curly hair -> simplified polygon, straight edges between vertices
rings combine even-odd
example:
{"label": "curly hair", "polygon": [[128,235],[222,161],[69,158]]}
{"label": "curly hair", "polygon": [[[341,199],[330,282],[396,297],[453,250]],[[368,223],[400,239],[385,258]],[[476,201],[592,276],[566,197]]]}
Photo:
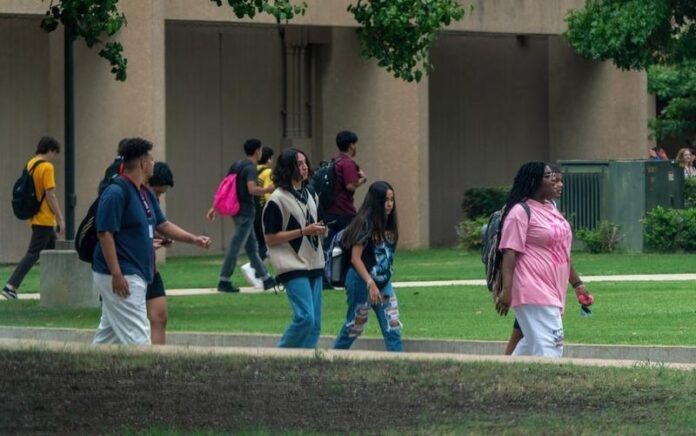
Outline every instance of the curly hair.
{"label": "curly hair", "polygon": [[[297,155],[301,154],[305,157],[308,168],[311,168],[309,160],[306,154],[301,150],[294,148],[288,148],[280,153],[276,161],[275,167],[272,173],[271,178],[275,186],[288,190],[293,190],[293,182],[299,180],[300,176],[299,168],[297,164]],[[307,182],[304,180],[303,185]]]}

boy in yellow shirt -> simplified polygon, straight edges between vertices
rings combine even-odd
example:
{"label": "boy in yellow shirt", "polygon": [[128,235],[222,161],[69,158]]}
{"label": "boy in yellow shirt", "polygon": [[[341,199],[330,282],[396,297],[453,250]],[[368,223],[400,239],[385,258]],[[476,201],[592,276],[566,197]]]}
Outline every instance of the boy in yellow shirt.
{"label": "boy in yellow shirt", "polygon": [[8,299],[17,299],[17,291],[26,275],[39,258],[40,252],[45,249],[54,249],[56,239],[56,231],[61,234],[64,230],[64,219],[55,192],[56,185],[54,167],[52,163],[55,158],[60,152],[60,146],[57,140],[49,136],[43,136],[37,145],[35,156],[26,165],[28,171],[34,170],[32,174],[37,199],[42,199],[39,211],[29,220],[32,230],[32,235],[27,252],[17,266],[2,290],[2,295]]}

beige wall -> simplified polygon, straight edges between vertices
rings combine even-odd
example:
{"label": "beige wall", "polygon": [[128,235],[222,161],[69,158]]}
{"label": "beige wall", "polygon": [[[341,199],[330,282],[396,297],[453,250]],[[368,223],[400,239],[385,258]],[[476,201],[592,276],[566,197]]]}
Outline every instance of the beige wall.
{"label": "beige wall", "polygon": [[431,53],[437,67],[430,77],[430,228],[432,244],[450,244],[456,241],[454,227],[462,218],[461,206],[462,194],[467,188],[510,184],[519,166],[528,160],[544,160],[548,158],[548,106],[547,43],[545,37],[528,37],[521,43],[513,36],[481,36],[448,34],[441,37]]}
{"label": "beige wall", "polygon": [[[467,11],[464,19],[451,25],[448,30],[474,32],[520,34],[561,34],[565,28],[564,18],[570,9],[583,7],[585,0],[468,0],[461,2]],[[223,7],[218,7],[212,2],[199,3],[188,0],[166,0],[166,15],[168,20],[177,20],[206,22],[227,22],[252,21],[247,19],[241,21],[235,17],[232,9],[223,2]],[[351,27],[358,26],[352,16],[346,9],[348,5],[357,2],[349,0],[305,0],[308,6],[306,15],[296,17],[291,23],[295,25],[309,25]],[[257,23],[275,24],[274,18],[264,15],[259,15],[252,20]]]}
{"label": "beige wall", "polygon": [[647,120],[654,115],[654,98],[647,93],[647,78],[645,72],[628,72],[619,70],[609,63],[598,63],[583,58],[574,53],[560,37],[549,37],[549,131],[550,159],[588,159],[641,158],[646,156],[647,148],[653,144],[649,137]]}
{"label": "beige wall", "polygon": [[[57,132],[49,130],[49,82],[50,72],[49,57],[50,43],[48,35],[38,31],[39,20],[30,18],[0,18],[0,96],[0,177],[0,217],[0,263],[15,261],[26,250],[31,232],[29,226],[15,218],[10,207],[12,186],[29,158],[33,155],[39,138],[47,133],[59,137]],[[60,158],[56,163],[56,174],[62,174],[62,164]]]}
{"label": "beige wall", "polygon": [[[334,28],[331,42],[321,53],[320,82],[324,159],[336,153],[335,136],[338,131],[346,129],[356,132],[359,137],[357,161],[366,174],[369,181],[387,180],[394,186],[399,214],[401,234],[401,247],[427,246],[429,241],[428,158],[429,143],[428,130],[428,96],[427,79],[420,85],[406,83],[394,79],[373,61],[367,61],[360,57],[357,38],[353,29]],[[356,207],[360,206],[369,183],[356,194]]]}
{"label": "beige wall", "polygon": [[[230,219],[223,219],[211,224],[204,219],[217,185],[233,162],[244,157],[242,145],[245,139],[256,137],[277,152],[282,132],[282,120],[280,114],[282,103],[280,42],[276,30],[270,27],[230,26],[226,28],[171,24],[167,26],[167,157],[174,173],[175,187],[167,195],[169,202],[167,213],[169,219],[194,232],[207,232],[213,239],[212,252],[221,252],[227,247],[233,227]],[[179,243],[169,251],[173,255],[202,253],[200,249]]]}

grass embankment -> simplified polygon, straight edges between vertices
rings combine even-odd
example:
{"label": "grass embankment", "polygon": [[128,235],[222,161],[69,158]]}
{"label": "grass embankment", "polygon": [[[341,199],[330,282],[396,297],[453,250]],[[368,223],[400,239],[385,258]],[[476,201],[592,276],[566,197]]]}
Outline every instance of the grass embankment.
{"label": "grass embankment", "polygon": [[[696,306],[693,282],[671,282],[663,283],[641,282],[630,283],[608,282],[589,284],[590,289],[596,298],[592,318],[580,318],[578,304],[570,299],[564,320],[566,341],[570,343],[696,345],[696,338],[693,334],[693,323]],[[513,321],[513,316],[502,318],[495,313],[488,291],[482,286],[445,287],[397,289],[399,301],[404,338],[422,338],[507,340]],[[169,298],[169,331],[242,332],[281,334],[290,321],[291,312],[285,295],[259,294],[215,295]],[[24,301],[0,303],[0,325],[18,326],[96,328],[100,314],[99,309],[43,309],[37,301]],[[326,291],[324,295],[322,335],[333,336],[337,334],[345,318],[345,294],[341,291]],[[364,336],[381,337],[372,313]]]}
{"label": "grass embankment", "polygon": [[313,434],[339,433],[370,434],[690,434],[696,426],[696,374],[659,367],[605,368],[562,365],[396,361],[364,361],[244,357],[240,356],[167,356],[154,354],[118,353],[69,354],[43,351],[4,351],[0,356],[0,383],[4,388],[0,419],[0,433],[32,432],[173,434],[266,434],[270,433]]}
{"label": "grass embankment", "polygon": [[[394,281],[415,281],[480,279],[484,278],[483,267],[478,253],[449,248],[409,251],[405,250],[397,251],[394,268],[395,272]],[[593,255],[585,253],[573,253],[573,262],[577,271],[582,275],[652,274],[663,273],[696,273],[696,268],[692,254],[634,254],[622,253]],[[223,256],[206,256],[204,257],[187,257],[170,259],[159,267],[169,289],[198,288],[212,288],[216,286]],[[21,287],[21,292],[37,292],[39,285],[39,267],[34,267]],[[6,280],[13,270],[13,266],[5,265],[0,267],[0,280]],[[243,285],[244,281],[237,268],[232,282]],[[245,262],[244,258],[240,258],[240,265]]]}

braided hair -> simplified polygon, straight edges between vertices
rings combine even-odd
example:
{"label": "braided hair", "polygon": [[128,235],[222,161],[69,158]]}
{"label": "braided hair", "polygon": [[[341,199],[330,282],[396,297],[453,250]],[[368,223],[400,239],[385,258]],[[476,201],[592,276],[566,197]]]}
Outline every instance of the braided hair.
{"label": "braided hair", "polygon": [[516,175],[513,184],[506,201],[500,223],[502,229],[502,225],[512,207],[517,204],[524,201],[533,196],[540,188],[543,180],[545,169],[547,165],[545,162],[537,161],[528,162],[521,166]]}

